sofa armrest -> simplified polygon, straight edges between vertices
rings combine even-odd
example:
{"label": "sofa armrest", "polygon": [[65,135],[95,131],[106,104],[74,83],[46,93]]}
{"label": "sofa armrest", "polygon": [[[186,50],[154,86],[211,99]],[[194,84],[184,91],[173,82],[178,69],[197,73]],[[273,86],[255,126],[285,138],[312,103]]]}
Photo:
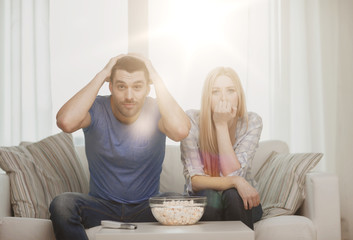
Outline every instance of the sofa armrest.
{"label": "sofa armrest", "polygon": [[317,240],[341,240],[340,213],[339,189],[337,176],[333,174],[316,172],[311,172],[306,175],[305,191],[306,195],[304,203],[301,210],[301,214],[312,220],[317,231]]}
{"label": "sofa armrest", "polygon": [[24,239],[29,240],[55,240],[55,238],[51,221],[47,219],[32,218],[18,217],[5,217],[0,219],[0,240],[20,240]]}
{"label": "sofa armrest", "polygon": [[8,175],[1,169],[0,170],[0,217],[11,216],[10,196],[10,183]]}

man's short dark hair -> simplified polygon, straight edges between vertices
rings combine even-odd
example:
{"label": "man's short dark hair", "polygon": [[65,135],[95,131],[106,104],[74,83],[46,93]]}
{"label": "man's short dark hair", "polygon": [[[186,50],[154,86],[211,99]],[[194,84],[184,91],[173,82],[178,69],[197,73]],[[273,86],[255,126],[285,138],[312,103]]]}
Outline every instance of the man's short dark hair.
{"label": "man's short dark hair", "polygon": [[114,75],[117,70],[124,70],[130,73],[132,73],[138,71],[143,71],[148,84],[150,84],[151,81],[150,80],[149,73],[144,62],[141,60],[137,58],[130,56],[125,56],[117,60],[116,64],[113,66],[111,74],[111,82]]}

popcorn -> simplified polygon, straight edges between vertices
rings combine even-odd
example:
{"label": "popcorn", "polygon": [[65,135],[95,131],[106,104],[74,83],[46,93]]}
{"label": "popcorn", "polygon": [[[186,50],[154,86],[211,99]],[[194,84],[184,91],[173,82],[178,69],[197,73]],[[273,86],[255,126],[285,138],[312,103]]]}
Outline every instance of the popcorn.
{"label": "popcorn", "polygon": [[197,222],[202,216],[204,212],[204,204],[194,203],[194,200],[173,200],[169,201],[165,201],[161,204],[155,204],[151,209],[154,216],[159,222],[165,225],[184,225],[193,224]]}

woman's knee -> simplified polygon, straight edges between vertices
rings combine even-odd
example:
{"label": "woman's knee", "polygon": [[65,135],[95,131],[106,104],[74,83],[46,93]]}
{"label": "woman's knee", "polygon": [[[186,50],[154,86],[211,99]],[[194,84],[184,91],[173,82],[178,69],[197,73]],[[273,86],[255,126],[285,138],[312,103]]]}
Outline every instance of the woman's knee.
{"label": "woman's knee", "polygon": [[222,202],[220,193],[217,191],[209,189],[205,189],[207,190],[203,190],[196,193],[196,195],[202,196],[206,196],[207,198],[207,206],[217,209],[222,208]]}
{"label": "woman's knee", "polygon": [[194,195],[199,196],[206,196],[207,198],[207,204],[205,208],[204,213],[201,219],[203,221],[217,221],[222,220],[222,203],[221,196],[218,191],[217,191],[210,189],[205,189],[194,194]]}
{"label": "woman's knee", "polygon": [[222,195],[222,201],[223,201],[225,205],[230,204],[235,204],[239,206],[243,206],[243,201],[240,195],[236,189],[235,188],[231,188],[224,191]]}
{"label": "woman's knee", "polygon": [[225,214],[224,219],[227,220],[239,220],[243,222],[245,224],[253,230],[252,212],[251,210],[247,210],[244,208],[244,204],[242,199],[240,195],[236,189],[227,189],[229,190],[224,191],[222,197],[223,203],[224,201],[225,210]]}

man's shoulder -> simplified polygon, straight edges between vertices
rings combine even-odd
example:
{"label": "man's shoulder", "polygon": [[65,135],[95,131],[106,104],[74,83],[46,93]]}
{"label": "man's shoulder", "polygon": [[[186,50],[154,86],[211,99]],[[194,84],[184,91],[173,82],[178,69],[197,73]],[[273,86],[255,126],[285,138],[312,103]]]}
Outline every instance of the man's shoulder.
{"label": "man's shoulder", "polygon": [[102,104],[102,103],[106,103],[110,101],[110,96],[112,95],[97,95],[96,100],[95,98],[95,102]]}
{"label": "man's shoulder", "polygon": [[96,96],[95,100],[92,105],[89,112],[91,114],[91,118],[93,113],[94,116],[94,113],[98,112],[99,114],[100,115],[104,109],[109,109],[110,103],[110,95],[100,95]]}

